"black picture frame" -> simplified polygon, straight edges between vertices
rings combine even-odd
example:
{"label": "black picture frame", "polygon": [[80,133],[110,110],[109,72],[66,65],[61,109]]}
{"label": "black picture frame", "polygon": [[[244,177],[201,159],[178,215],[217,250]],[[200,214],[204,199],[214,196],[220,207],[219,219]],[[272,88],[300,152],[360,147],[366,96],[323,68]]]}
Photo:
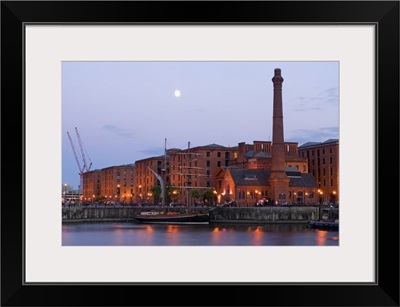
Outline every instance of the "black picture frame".
{"label": "black picture frame", "polygon": [[[399,84],[399,1],[199,1],[154,2],[150,1],[1,1],[1,131],[1,303],[4,306],[213,306],[399,306]],[[215,23],[236,24],[240,23],[319,24],[327,23],[340,24],[376,24],[376,127],[376,240],[376,283],[372,284],[262,284],[258,283],[246,284],[235,283],[183,284],[50,284],[28,285],[24,283],[24,186],[24,78],[24,61],[23,54],[24,24],[29,22],[46,23],[170,23],[179,24],[198,23]],[[354,227],[362,227],[362,222],[354,220]]]}

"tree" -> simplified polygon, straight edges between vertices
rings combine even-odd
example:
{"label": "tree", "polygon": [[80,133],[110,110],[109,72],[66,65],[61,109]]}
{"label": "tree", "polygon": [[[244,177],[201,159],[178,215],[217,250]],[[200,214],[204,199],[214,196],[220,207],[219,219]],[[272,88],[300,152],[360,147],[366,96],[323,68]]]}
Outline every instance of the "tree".
{"label": "tree", "polygon": [[154,204],[159,204],[161,195],[161,186],[157,185],[154,186],[150,188],[151,191],[153,196]]}
{"label": "tree", "polygon": [[167,202],[170,203],[171,201],[176,202],[179,196],[179,188],[175,186],[168,186],[167,189]]}
{"label": "tree", "polygon": [[203,200],[204,202],[208,202],[209,204],[213,204],[217,197],[214,189],[208,189],[210,190],[206,190],[203,194]]}
{"label": "tree", "polygon": [[192,199],[197,200],[198,200],[199,196],[200,198],[200,194],[199,190],[195,189],[191,189],[190,191],[190,195]]}

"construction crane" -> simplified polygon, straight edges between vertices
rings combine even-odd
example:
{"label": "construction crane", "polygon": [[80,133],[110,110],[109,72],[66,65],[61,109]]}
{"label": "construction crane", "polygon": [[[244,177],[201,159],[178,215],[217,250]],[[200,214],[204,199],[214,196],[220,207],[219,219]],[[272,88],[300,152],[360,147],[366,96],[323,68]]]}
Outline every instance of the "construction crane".
{"label": "construction crane", "polygon": [[80,182],[80,188],[82,187],[83,179],[83,175],[84,167],[86,166],[81,167],[81,165],[78,158],[73,142],[71,137],[68,131],[67,130],[67,134],[72,148],[77,165],[79,170]]}
{"label": "construction crane", "polygon": [[70,135],[68,131],[67,132],[68,137],[72,148],[77,165],[79,170],[80,182],[80,190],[83,191],[83,176],[84,172],[90,171],[90,169],[92,165],[92,163],[89,157],[90,164],[91,165],[87,166],[86,158],[83,149],[82,141],[81,141],[79,132],[78,131],[77,127],[75,127],[75,129],[77,136],[81,152],[83,164],[82,167],[79,161],[78,156],[76,152],[74,144]]}
{"label": "construction crane", "polygon": [[90,169],[92,165],[92,163],[89,158],[90,163],[89,167],[87,164],[86,159],[83,148],[82,143],[78,130],[76,126],[75,129],[77,136],[81,152],[82,156],[83,163],[84,163],[83,167],[83,171],[90,171]]}

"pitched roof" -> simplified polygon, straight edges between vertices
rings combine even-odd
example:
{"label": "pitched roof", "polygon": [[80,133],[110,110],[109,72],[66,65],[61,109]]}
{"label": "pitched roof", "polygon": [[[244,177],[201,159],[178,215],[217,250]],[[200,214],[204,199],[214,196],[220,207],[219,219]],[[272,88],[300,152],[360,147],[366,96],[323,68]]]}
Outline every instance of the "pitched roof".
{"label": "pitched roof", "polygon": [[245,156],[246,158],[250,158],[253,157],[254,153],[254,152],[255,151],[251,150],[247,152],[246,151]]}
{"label": "pitched roof", "polygon": [[235,185],[242,186],[269,186],[269,182],[268,181],[270,175],[271,174],[263,169],[247,169],[229,168],[229,171],[235,184]]}
{"label": "pitched roof", "polygon": [[324,144],[327,143],[335,143],[340,141],[337,139],[329,139],[323,142]]}
{"label": "pitched roof", "polygon": [[317,145],[322,144],[319,142],[308,142],[300,146],[299,145],[299,149],[301,147],[305,147]]}
{"label": "pitched roof", "polygon": [[300,148],[312,146],[321,145],[332,143],[338,143],[339,141],[339,139],[329,139],[323,142],[308,142],[298,147]]}
{"label": "pitched roof", "polygon": [[270,158],[271,156],[271,154],[263,152],[260,152],[256,154],[255,153],[254,157],[263,158]]}
{"label": "pitched roof", "polygon": [[317,188],[318,186],[314,178],[311,174],[305,173],[301,173],[301,175],[299,178],[298,176],[294,177],[290,177],[289,186],[292,187],[312,187]]}
{"label": "pitched roof", "polygon": [[301,172],[295,167],[287,167],[286,166],[285,171],[288,177],[301,177]]}
{"label": "pitched roof", "polygon": [[226,148],[226,146],[221,145],[213,143],[213,144],[206,145],[202,146],[197,146],[200,147],[215,148]]}
{"label": "pitched roof", "polygon": [[[232,168],[228,167],[227,169],[230,173],[233,180],[236,186],[269,186],[270,173],[263,169],[248,169]],[[286,168],[286,172],[290,180],[288,185],[291,187],[308,187],[317,188],[318,186],[315,180],[311,174],[306,173],[302,173],[295,168]]]}

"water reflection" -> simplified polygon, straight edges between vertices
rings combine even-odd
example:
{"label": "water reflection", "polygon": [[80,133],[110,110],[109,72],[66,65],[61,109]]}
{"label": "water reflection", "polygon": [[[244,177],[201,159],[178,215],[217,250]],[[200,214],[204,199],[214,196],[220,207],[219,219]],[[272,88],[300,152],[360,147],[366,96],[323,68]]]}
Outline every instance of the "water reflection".
{"label": "water reflection", "polygon": [[316,237],[317,245],[321,246],[325,245],[327,239],[328,231],[326,230],[322,230],[316,229],[316,233],[317,235]]}
{"label": "water reflection", "polygon": [[96,245],[119,246],[123,245],[130,246],[316,246],[339,245],[339,235],[337,231],[311,229],[305,224],[223,224],[214,223],[207,225],[179,225],[157,224],[115,223],[83,223],[81,224],[63,224],[63,245]]}

